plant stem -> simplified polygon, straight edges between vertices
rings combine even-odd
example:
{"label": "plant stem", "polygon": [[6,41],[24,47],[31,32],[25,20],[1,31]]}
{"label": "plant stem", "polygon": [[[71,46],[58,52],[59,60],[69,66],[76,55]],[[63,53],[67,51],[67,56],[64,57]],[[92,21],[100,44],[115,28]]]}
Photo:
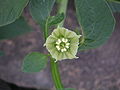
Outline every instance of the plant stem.
{"label": "plant stem", "polygon": [[[59,13],[64,13],[66,18],[66,12],[67,8],[68,0],[61,0],[59,4],[58,14]],[[64,23],[64,19],[59,25],[59,26],[63,26]]]}
{"label": "plant stem", "polygon": [[[47,38],[49,33],[48,33],[48,19],[46,20],[46,24],[45,24],[45,31],[44,31],[45,42]],[[48,17],[49,18],[49,17]]]}
{"label": "plant stem", "polygon": [[[57,62],[55,62],[55,60],[51,57],[50,63],[52,76],[56,89],[56,90],[60,89],[58,90],[62,89],[61,90],[64,88],[62,83],[61,80],[59,71]],[[66,16],[66,12],[68,1],[69,0],[61,0],[59,4],[60,4],[59,8],[58,13],[64,13]],[[63,26],[64,22],[64,21],[60,23],[59,26]]]}
{"label": "plant stem", "polygon": [[63,86],[61,80],[59,71],[57,62],[54,62],[56,61],[52,58],[51,57],[50,63],[52,76],[56,89],[63,89]]}
{"label": "plant stem", "polygon": [[[55,61],[51,56],[50,59],[50,63],[52,78],[53,79],[56,89],[57,90],[62,90],[64,88],[62,83],[61,80],[59,71],[57,62],[55,62]],[[66,16],[66,12],[68,0],[61,0],[60,3],[60,4],[59,8],[58,13],[64,13]],[[49,21],[46,21],[45,30],[44,34],[45,40],[46,40],[49,34],[48,33],[48,29],[47,22]],[[59,26],[63,26],[64,22],[64,21],[60,23]],[[48,20],[48,19],[47,18],[47,20]]]}

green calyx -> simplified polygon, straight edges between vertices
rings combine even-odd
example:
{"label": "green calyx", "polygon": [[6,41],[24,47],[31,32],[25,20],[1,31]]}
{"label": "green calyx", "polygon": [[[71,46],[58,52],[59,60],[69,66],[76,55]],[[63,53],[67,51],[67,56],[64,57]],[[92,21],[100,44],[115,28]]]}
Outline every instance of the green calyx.
{"label": "green calyx", "polygon": [[76,56],[78,48],[79,43],[79,39],[81,36],[82,35],[78,35],[74,32],[62,27],[57,27],[59,28],[54,29],[52,33],[47,39],[45,45],[47,49],[50,53],[52,57],[53,58],[57,60],[55,61],[67,59],[72,59],[77,58]]}

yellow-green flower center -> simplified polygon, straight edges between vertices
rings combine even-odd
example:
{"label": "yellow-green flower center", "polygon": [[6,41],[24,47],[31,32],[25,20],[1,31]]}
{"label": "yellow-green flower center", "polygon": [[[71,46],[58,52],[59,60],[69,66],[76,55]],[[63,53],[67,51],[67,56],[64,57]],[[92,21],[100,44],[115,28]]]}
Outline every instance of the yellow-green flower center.
{"label": "yellow-green flower center", "polygon": [[63,52],[67,51],[69,49],[70,45],[69,40],[64,38],[60,38],[62,39],[58,39],[56,42],[56,47],[58,51]]}

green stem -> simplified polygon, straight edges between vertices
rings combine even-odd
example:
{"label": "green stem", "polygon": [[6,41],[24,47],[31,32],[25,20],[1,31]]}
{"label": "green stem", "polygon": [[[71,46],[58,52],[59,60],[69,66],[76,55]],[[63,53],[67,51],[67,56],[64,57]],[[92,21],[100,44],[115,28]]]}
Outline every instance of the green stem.
{"label": "green stem", "polygon": [[[62,83],[61,80],[59,71],[57,62],[55,62],[55,61],[51,56],[50,58],[50,64],[52,76],[56,89],[57,90],[62,90],[64,88]],[[66,12],[68,0],[61,0],[60,3],[60,4],[59,8],[58,13],[64,13],[66,16]],[[45,29],[44,34],[45,40],[46,40],[49,34],[48,31],[48,18],[45,25]],[[59,26],[63,26],[64,21],[60,23]]]}
{"label": "green stem", "polygon": [[[52,76],[56,89],[56,90],[60,89],[58,90],[62,89],[61,90],[64,88],[62,83],[61,80],[59,71],[57,62],[54,62],[56,61],[52,58],[51,57],[50,63]],[[58,3],[60,4],[59,8],[58,13],[64,13],[66,16],[66,12],[68,0],[62,0]],[[64,22],[64,21],[60,23],[59,26],[63,26]]]}
{"label": "green stem", "polygon": [[[46,20],[46,24],[45,24],[45,31],[44,31],[45,42],[47,38],[49,33],[48,33],[48,19]],[[49,17],[48,17],[49,18]]]}
{"label": "green stem", "polygon": [[[68,0],[60,0],[59,3],[60,1],[59,6],[58,13],[64,13],[66,17],[66,12],[67,8]],[[64,19],[59,25],[59,26],[63,26],[64,23]]]}
{"label": "green stem", "polygon": [[59,71],[57,62],[54,62],[56,61],[52,58],[51,57],[50,63],[52,76],[55,86],[57,90],[59,89],[63,89],[63,86],[61,80]]}

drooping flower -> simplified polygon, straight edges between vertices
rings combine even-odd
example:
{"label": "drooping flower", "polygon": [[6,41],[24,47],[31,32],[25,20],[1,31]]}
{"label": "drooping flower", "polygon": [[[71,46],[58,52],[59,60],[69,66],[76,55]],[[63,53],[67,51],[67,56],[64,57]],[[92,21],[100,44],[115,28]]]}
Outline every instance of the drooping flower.
{"label": "drooping flower", "polygon": [[78,35],[74,32],[62,27],[57,27],[59,28],[54,29],[52,33],[47,39],[45,45],[47,49],[50,53],[52,57],[53,58],[57,60],[55,61],[67,59],[72,59],[77,58],[79,57],[76,57],[77,52],[79,43],[79,39],[81,35]]}

